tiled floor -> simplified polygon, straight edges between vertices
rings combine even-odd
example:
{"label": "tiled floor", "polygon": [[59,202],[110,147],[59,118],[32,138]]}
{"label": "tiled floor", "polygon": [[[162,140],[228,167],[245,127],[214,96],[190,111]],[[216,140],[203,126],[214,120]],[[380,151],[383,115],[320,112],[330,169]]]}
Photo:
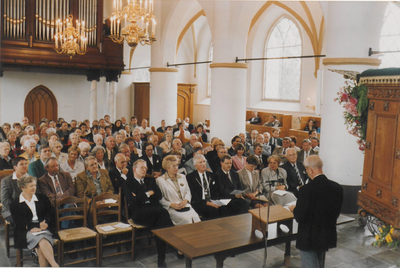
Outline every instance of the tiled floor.
{"label": "tiled floor", "polygon": [[[338,226],[338,247],[327,252],[326,259],[326,267],[354,268],[356,267],[365,268],[389,268],[400,267],[400,249],[375,248],[370,245],[374,240],[367,228],[361,228],[356,220]],[[138,250],[136,261],[131,261],[129,255],[123,255],[104,259],[103,264],[104,267],[157,267],[157,260],[155,247],[144,250]],[[264,256],[264,250],[257,250],[244,254],[236,255],[235,257],[226,259],[224,263],[224,267],[262,267]],[[284,267],[283,259],[284,253],[284,244],[277,246],[268,248],[267,267]],[[15,250],[11,248],[11,256],[7,259],[4,243],[4,228],[0,226],[0,267],[7,267],[15,265]],[[169,248],[166,262],[169,268],[176,267],[185,267],[185,260],[181,260],[176,257],[176,250]],[[193,267],[206,268],[210,267],[215,267],[215,261],[213,257],[205,257],[193,261]],[[291,267],[301,267],[299,252],[295,247],[295,242],[292,242],[292,248]],[[78,265],[81,266],[95,266],[95,262],[89,262]],[[25,266],[39,266],[31,261],[25,263]],[[347,215],[356,218],[356,215]]]}

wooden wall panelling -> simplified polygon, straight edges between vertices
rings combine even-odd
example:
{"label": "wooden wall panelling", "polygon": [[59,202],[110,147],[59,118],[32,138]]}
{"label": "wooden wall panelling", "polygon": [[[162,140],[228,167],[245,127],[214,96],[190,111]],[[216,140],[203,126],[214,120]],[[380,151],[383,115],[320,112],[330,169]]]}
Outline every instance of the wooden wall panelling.
{"label": "wooden wall panelling", "polygon": [[138,121],[138,125],[140,125],[142,119],[148,119],[149,121],[150,113],[150,83],[146,82],[142,82],[144,83],[133,83],[134,85],[134,115],[137,117]]}
{"label": "wooden wall panelling", "polygon": [[196,85],[197,84],[183,84],[179,83],[178,86],[177,101],[178,105],[177,110],[177,118],[181,118],[183,120],[187,117],[189,117],[191,123],[192,121],[193,123],[193,95]]}

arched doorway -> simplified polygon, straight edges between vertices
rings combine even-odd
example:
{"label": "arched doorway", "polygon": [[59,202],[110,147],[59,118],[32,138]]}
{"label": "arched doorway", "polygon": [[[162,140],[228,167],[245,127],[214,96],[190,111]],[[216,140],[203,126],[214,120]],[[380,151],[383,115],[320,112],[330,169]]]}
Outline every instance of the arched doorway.
{"label": "arched doorway", "polygon": [[57,120],[58,114],[58,106],[57,101],[53,93],[46,87],[41,84],[30,91],[25,100],[24,109],[24,113],[26,117],[28,117],[30,122],[33,123],[38,124],[42,118],[46,118],[50,120]]}

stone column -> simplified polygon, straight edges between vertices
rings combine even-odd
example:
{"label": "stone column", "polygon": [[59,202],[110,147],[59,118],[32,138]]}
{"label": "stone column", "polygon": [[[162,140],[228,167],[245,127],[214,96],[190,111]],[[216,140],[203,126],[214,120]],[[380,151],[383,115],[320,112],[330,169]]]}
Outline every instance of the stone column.
{"label": "stone column", "polygon": [[241,63],[214,63],[210,65],[212,74],[211,81],[212,89],[211,93],[210,114],[211,137],[215,136],[221,139],[225,142],[226,146],[230,146],[230,142],[233,136],[245,131],[246,99],[246,73],[247,64]]}
{"label": "stone column", "polygon": [[115,110],[116,102],[116,95],[118,78],[120,77],[121,73],[120,71],[114,70],[107,70],[105,71],[106,75],[106,82],[108,82],[108,112],[110,116],[110,121],[112,122],[116,120],[116,108]]}
{"label": "stone column", "polygon": [[157,127],[161,124],[161,120],[165,120],[168,125],[174,125],[177,117],[177,74],[178,70],[175,68],[150,68],[150,113],[150,121],[148,125]]}
{"label": "stone column", "polygon": [[90,70],[90,68],[87,72],[87,79],[90,83],[91,81],[90,98],[90,113],[89,117],[91,122],[98,119],[97,114],[97,84],[100,80],[100,70]]}
{"label": "stone column", "polygon": [[[345,85],[345,80],[342,75],[329,71],[328,69],[348,70],[361,72],[371,68],[379,68],[380,59],[368,57],[368,47],[379,47],[380,30],[382,26],[385,4],[377,2],[332,2],[327,3],[325,10],[327,19],[326,38],[326,57],[323,61],[324,66],[323,73],[323,100],[322,111],[321,142],[320,156],[324,162],[324,172],[329,178],[343,185],[345,195],[343,208],[352,209],[351,213],[357,211],[356,203],[357,193],[361,185],[364,154],[358,149],[357,138],[349,134],[344,124],[343,112],[344,108],[333,100],[340,88]],[[373,16],[366,15],[373,14]]]}

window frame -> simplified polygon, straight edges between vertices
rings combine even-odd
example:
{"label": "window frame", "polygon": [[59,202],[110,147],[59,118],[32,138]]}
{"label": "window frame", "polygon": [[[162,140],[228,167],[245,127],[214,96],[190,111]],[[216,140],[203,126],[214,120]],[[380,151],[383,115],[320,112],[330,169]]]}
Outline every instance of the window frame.
{"label": "window frame", "polygon": [[[300,70],[299,93],[299,99],[297,100],[290,100],[278,99],[266,98],[266,78],[267,64],[267,60],[264,60],[262,71],[263,72],[262,77],[262,85],[261,100],[264,101],[285,102],[292,103],[300,103],[301,101],[302,85],[303,65],[303,61],[301,58],[300,66]],[[267,46],[268,42],[273,30],[282,19],[289,19],[297,28],[299,32],[301,43],[301,54],[303,55],[304,44],[303,39],[302,29],[300,25],[296,19],[286,14],[284,14],[277,18],[270,28],[269,28],[264,44],[264,49],[263,54],[265,59],[267,56]]]}

